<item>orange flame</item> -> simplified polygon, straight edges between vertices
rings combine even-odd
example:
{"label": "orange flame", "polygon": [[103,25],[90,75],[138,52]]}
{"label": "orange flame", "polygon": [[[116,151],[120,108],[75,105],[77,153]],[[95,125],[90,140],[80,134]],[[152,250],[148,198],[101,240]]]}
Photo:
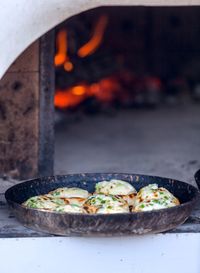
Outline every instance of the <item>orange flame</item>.
{"label": "orange flame", "polygon": [[120,88],[119,84],[117,80],[111,77],[109,77],[101,80],[97,83],[90,84],[83,84],[79,85],[63,90],[57,90],[55,96],[54,103],[55,107],[57,107],[63,109],[68,108],[72,108],[78,105],[87,98],[90,97],[94,97],[103,102],[109,102],[113,101],[113,100],[118,92],[119,92]]}
{"label": "orange flame", "polygon": [[55,66],[59,66],[65,63],[65,62],[67,58],[67,34],[66,30],[60,30],[56,38],[57,52],[54,59]]}
{"label": "orange flame", "polygon": [[[101,80],[97,83],[89,84],[82,84],[74,86],[64,90],[56,90],[54,101],[55,107],[66,109],[67,108],[72,108],[78,105],[88,97],[94,97],[98,99],[103,102],[108,102],[112,100],[115,95],[115,92],[119,89],[115,82],[112,78],[106,78]],[[78,50],[77,55],[82,58],[87,56],[95,52],[102,42],[105,31],[108,21],[108,17],[104,15],[101,15],[96,25],[92,36],[90,40]],[[56,53],[54,63],[55,61],[55,66],[63,66],[64,70],[68,72],[72,71],[74,67],[68,55],[68,47],[67,32],[64,28],[58,32],[56,39],[57,52]]]}
{"label": "orange flame", "polygon": [[73,107],[79,104],[86,98],[87,92],[87,87],[84,85],[80,85],[64,90],[57,90],[55,96],[54,101],[54,105],[59,108],[64,108]]}
{"label": "orange flame", "polygon": [[102,15],[99,19],[94,30],[94,31],[93,35],[89,41],[78,50],[78,56],[83,58],[93,53],[100,45],[102,41],[105,31],[108,21],[108,17],[104,15]]}
{"label": "orange flame", "polygon": [[69,72],[70,71],[73,69],[73,65],[70,61],[68,56],[68,52],[67,35],[67,31],[63,29],[58,32],[56,39],[57,52],[54,59],[55,66],[59,66],[64,65],[64,69]]}
{"label": "orange flame", "polygon": [[[55,66],[59,66],[63,65],[64,70],[68,72],[72,71],[74,67],[68,55],[68,41],[67,32],[65,29],[61,29],[58,33],[56,37],[56,42],[57,52],[55,55],[54,60]],[[84,45],[79,49],[77,54],[81,57],[85,57],[91,54],[98,48],[102,41],[105,30],[107,25],[108,20],[108,16],[102,15],[99,19],[94,30],[94,32],[92,38]]]}

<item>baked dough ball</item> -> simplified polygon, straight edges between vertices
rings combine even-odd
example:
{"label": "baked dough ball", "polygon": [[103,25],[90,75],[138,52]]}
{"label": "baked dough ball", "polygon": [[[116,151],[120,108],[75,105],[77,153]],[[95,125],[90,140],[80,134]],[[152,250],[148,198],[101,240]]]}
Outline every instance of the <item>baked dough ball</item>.
{"label": "baked dough ball", "polygon": [[173,207],[180,204],[179,200],[171,193],[166,189],[162,187],[159,188],[157,184],[151,184],[147,186],[142,188],[138,193],[135,199],[135,203],[133,208],[132,210],[133,212],[146,211],[168,208]]}
{"label": "baked dough ball", "polygon": [[137,192],[133,186],[129,183],[125,181],[113,179],[109,181],[102,181],[97,183],[95,187],[95,193],[100,194],[111,195],[118,196],[122,198],[127,202],[129,206],[133,206],[135,197],[137,193]]}
{"label": "baked dough ball", "polygon": [[120,197],[116,196],[100,194],[95,194],[91,196],[90,196],[83,205],[83,209],[88,213],[106,214],[113,213],[128,213],[129,211],[129,207],[127,202]]}

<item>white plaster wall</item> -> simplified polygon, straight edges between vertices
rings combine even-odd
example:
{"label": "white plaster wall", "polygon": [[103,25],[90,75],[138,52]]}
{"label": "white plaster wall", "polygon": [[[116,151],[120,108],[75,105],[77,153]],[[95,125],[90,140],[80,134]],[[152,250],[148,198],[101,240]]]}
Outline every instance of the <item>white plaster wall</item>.
{"label": "white plaster wall", "polygon": [[92,8],[104,5],[145,5],[149,6],[154,5],[200,5],[200,0],[180,0],[176,1],[172,0],[27,0],[5,0],[7,1],[0,0],[0,74],[0,79],[15,59],[34,41],[56,25],[73,15]]}
{"label": "white plaster wall", "polygon": [[10,238],[0,239],[0,273],[45,273],[43,272],[54,273],[58,272],[67,273],[76,273],[80,272],[87,273],[153,273],[200,273],[200,262],[199,258],[200,252],[200,233],[192,233],[186,234],[164,234],[140,236],[108,238],[84,238],[66,237],[32,238]]}

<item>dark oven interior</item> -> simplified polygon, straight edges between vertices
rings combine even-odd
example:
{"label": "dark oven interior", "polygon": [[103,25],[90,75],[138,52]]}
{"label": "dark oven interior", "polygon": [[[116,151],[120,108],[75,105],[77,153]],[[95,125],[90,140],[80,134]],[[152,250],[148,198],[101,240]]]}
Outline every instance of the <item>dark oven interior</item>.
{"label": "dark oven interior", "polygon": [[56,27],[54,60],[56,81],[55,96],[54,101],[56,113],[55,173],[76,172],[123,172],[150,173],[173,177],[193,182],[193,173],[200,167],[198,134],[200,126],[198,122],[200,94],[200,56],[199,52],[200,28],[200,7],[103,7],[82,13],[71,18]]}
{"label": "dark oven interior", "polygon": [[73,17],[56,28],[56,53],[55,57],[56,75],[56,90],[55,103],[56,107],[68,110],[74,110],[82,108],[86,111],[97,111],[105,107],[132,107],[148,105],[153,106],[159,104],[162,99],[172,103],[188,91],[190,96],[195,100],[199,99],[196,89],[200,79],[199,65],[200,61],[199,52],[199,8],[178,7],[174,8],[116,7],[105,7],[88,11]]}

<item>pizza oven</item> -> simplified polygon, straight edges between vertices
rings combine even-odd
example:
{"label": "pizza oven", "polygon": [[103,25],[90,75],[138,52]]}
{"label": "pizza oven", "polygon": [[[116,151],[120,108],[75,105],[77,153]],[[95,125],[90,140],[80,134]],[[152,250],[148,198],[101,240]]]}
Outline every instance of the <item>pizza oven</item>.
{"label": "pizza oven", "polygon": [[[1,271],[5,273],[20,272],[38,273],[63,271],[76,272],[100,273],[105,271],[118,273],[122,272],[165,273],[173,272],[192,273],[199,273],[200,213],[199,205],[200,163],[199,157],[200,137],[199,105],[200,101],[200,13],[199,0],[180,0],[176,3],[172,0],[88,0],[37,0],[33,1],[19,0],[9,0],[1,2],[0,17],[0,125],[0,247]],[[97,182],[112,179],[124,180],[135,186],[137,190],[147,185],[157,183],[159,187],[164,187],[174,194],[181,202],[174,207],[143,212],[134,212],[114,214],[84,214],[66,213],[28,208],[22,205],[28,198],[46,193],[60,187],[82,187],[92,193]]]}
{"label": "pizza oven", "polygon": [[[77,155],[85,153],[95,157],[90,151],[95,148],[80,139],[83,145],[77,149],[78,142],[73,141],[73,132],[68,132],[68,127],[72,128],[80,123],[80,128],[76,133],[75,139],[82,134],[86,138],[90,139],[90,134],[100,134],[104,129],[94,128],[94,132],[90,125],[87,133],[87,121],[84,128],[84,119],[100,119],[105,120],[105,130],[111,132],[102,136],[101,145],[107,149],[112,141],[109,135],[123,127],[123,117],[117,121],[118,113],[126,113],[124,119],[134,120],[134,116],[141,116],[141,120],[136,124],[137,128],[144,122],[140,129],[148,125],[143,121],[142,112],[148,117],[150,112],[153,121],[158,119],[160,108],[167,112],[174,111],[174,115],[178,117],[185,111],[181,106],[189,103],[192,109],[198,106],[200,98],[199,89],[200,79],[199,68],[200,64],[199,45],[199,7],[170,7],[111,6],[95,8],[77,14],[58,24],[27,48],[10,67],[0,82],[0,172],[2,177],[12,177],[16,179],[22,179],[53,174],[55,165],[55,172],[60,173],[82,171],[81,164],[76,164],[76,160],[84,162],[84,158]],[[114,164],[102,163],[107,155],[99,151],[101,159],[96,161],[92,168],[83,163],[83,171],[93,171],[116,170],[123,165],[109,155],[109,163],[113,160]],[[148,159],[148,144],[146,152],[135,151],[139,158],[137,162],[129,158],[129,163],[123,162],[124,166],[133,164],[135,169],[155,172],[155,166],[144,169],[145,153]],[[133,136],[127,139],[121,136],[119,145],[124,146],[115,156],[119,158],[121,153],[126,154],[137,139],[136,127],[132,132]],[[180,169],[198,169],[200,163],[195,156],[176,167]],[[63,149],[65,137],[72,149]],[[169,119],[165,118],[159,123],[163,125]],[[162,149],[156,148],[158,154],[162,153]],[[97,127],[104,121],[96,121]],[[127,123],[125,131],[132,125]],[[130,169],[121,167],[122,172]],[[178,118],[173,126],[178,126]],[[84,150],[83,146],[88,147],[88,152]],[[194,116],[199,111],[194,110]],[[64,162],[60,168],[60,161]],[[177,171],[176,176],[182,171]],[[185,130],[189,130],[185,124]],[[177,143],[179,138],[177,134]]]}

